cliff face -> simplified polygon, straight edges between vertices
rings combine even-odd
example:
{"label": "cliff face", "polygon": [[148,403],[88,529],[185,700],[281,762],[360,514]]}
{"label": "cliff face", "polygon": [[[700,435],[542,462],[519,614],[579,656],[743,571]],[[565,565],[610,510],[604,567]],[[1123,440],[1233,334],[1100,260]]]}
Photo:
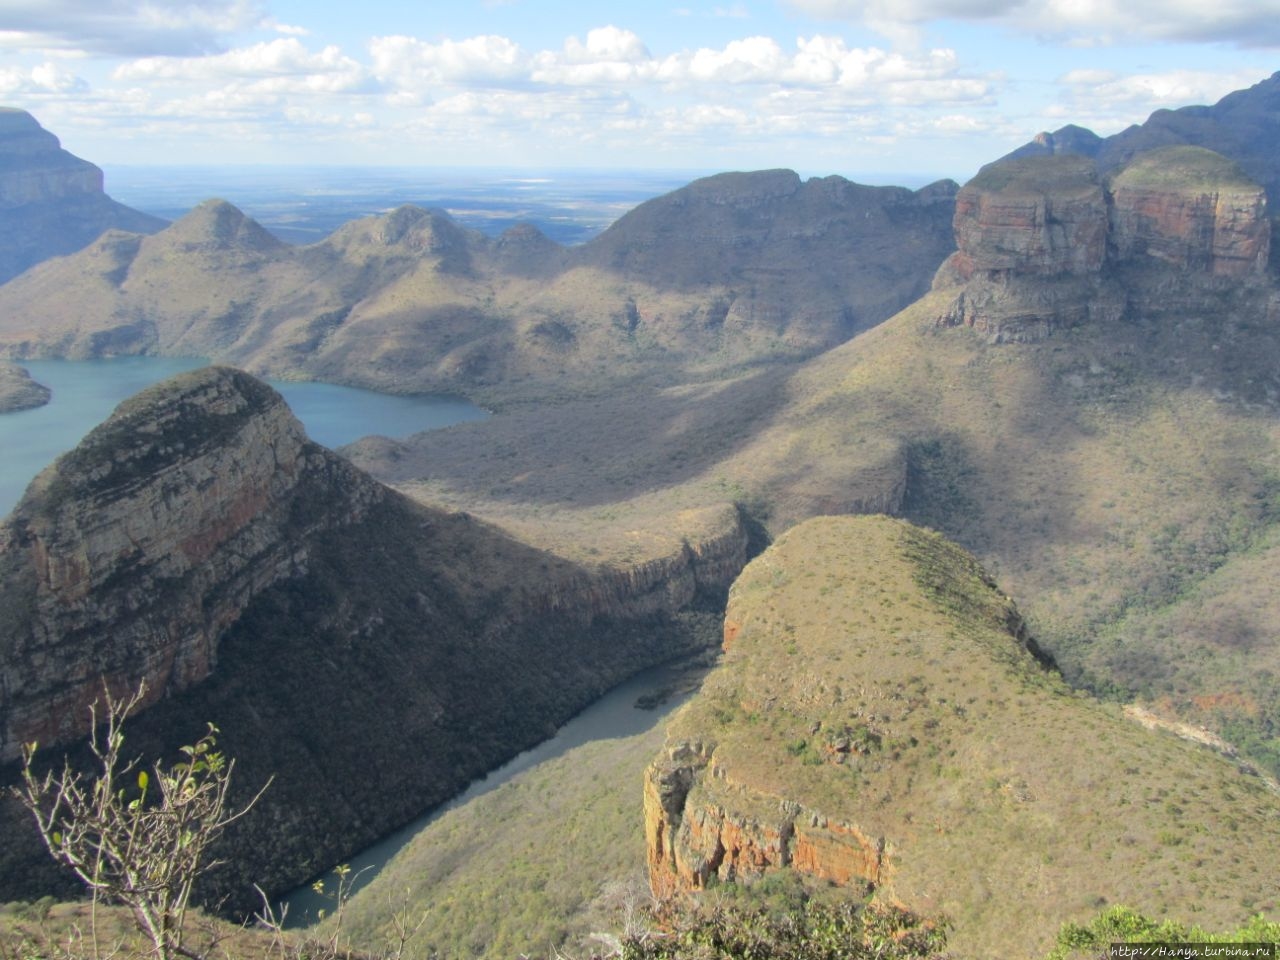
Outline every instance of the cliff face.
{"label": "cliff face", "polygon": [[[1036,340],[1058,327],[1120,319],[1131,296],[1152,282],[1168,284],[1156,268],[1171,267],[1180,272],[1179,282],[1189,287],[1213,287],[1215,277],[1238,281],[1262,278],[1268,263],[1271,230],[1265,192],[1224,157],[1197,147],[1174,147],[1146,153],[1104,184],[1092,159],[1074,154],[1026,153],[991,164],[959,192],[954,225],[958,249],[935,277],[935,288],[964,285],[937,322],[946,326],[967,325],[987,333],[993,340]],[[1124,284],[1115,282],[1116,271],[1125,271]]]}
{"label": "cliff face", "polygon": [[[87,706],[100,695],[104,681],[117,695],[147,682],[149,703],[203,681],[216,664],[218,639],[256,593],[306,567],[306,539],[318,529],[353,522],[383,493],[382,488],[315,449],[281,398],[268,387],[236,371],[209,368],[136,397],[37,479],[0,530],[0,566],[6,640],[0,686],[6,693],[0,737],[0,760],[12,760],[25,742],[60,743],[82,733]],[[311,516],[299,523],[299,502],[314,497],[318,485],[340,482],[349,494],[337,511],[318,500]]]}
{"label": "cliff face", "polygon": [[1008,164],[998,169],[986,168],[958,194],[953,224],[958,248],[951,265],[965,280],[977,273],[1016,273],[1026,275],[1088,275],[1099,271],[1106,253],[1107,207],[1102,185],[1091,163],[1072,156]]}
{"label": "cliff face", "polygon": [[79,251],[109,228],[150,234],[164,227],[165,221],[118,204],[104,193],[102,170],[62,149],[58,140],[25,111],[0,108],[0,285],[46,259]]}
{"label": "cliff face", "polygon": [[1206,149],[1187,147],[1159,150],[1143,154],[1115,177],[1111,186],[1113,210],[1111,238],[1115,258],[1121,262],[1148,257],[1188,272],[1243,279],[1260,275],[1267,267],[1271,234],[1264,188],[1241,174],[1228,160]]}
{"label": "cliff face", "polygon": [[[705,887],[711,879],[747,883],[780,870],[846,886],[925,913],[945,913],[954,926],[947,945],[964,956],[1004,957],[1015,935],[1030,954],[1044,951],[1061,922],[1094,914],[1097,902],[1121,902],[1207,920],[1210,913],[1228,918],[1257,892],[1248,873],[1211,854],[1222,783],[1244,790],[1264,809],[1280,813],[1280,797],[1222,757],[1137,726],[1117,712],[1073,694],[1040,655],[1013,603],[966,553],[935,534],[882,516],[813,519],[791,529],[748,565],[731,589],[725,624],[725,654],[700,691],[668,724],[666,745],[644,774],[644,823],[651,884],[656,892]],[[1175,797],[1179,816],[1151,817],[1142,796]],[[1280,849],[1275,833],[1262,831],[1263,841]],[[1217,892],[1211,903],[1199,892],[1206,883]]]}
{"label": "cliff face", "polygon": [[[638,564],[586,568],[520,542],[473,518],[416,505],[310,441],[272,389],[238,371],[208,367],[140,393],[35,481],[0,533],[0,749],[10,762],[30,740],[75,751],[104,683],[117,693],[148,684],[147,708],[127,729],[132,749],[145,756],[167,756],[214,721],[244,792],[276,777],[259,813],[228,838],[216,893],[251,908],[252,881],[277,891],[298,884],[455,793],[469,781],[534,743],[613,684],[648,665],[705,648],[709,641],[703,610],[746,562],[747,535],[732,507],[702,526],[706,534]],[[20,809],[7,797],[0,801],[0,898],[37,896],[56,881]],[[0,781],[13,782],[17,766],[0,764]]]}

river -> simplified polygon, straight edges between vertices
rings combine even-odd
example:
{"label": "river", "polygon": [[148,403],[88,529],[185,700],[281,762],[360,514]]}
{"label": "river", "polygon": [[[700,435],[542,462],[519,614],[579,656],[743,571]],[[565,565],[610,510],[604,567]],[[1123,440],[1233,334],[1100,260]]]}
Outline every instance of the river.
{"label": "river", "polygon": [[[593,741],[629,737],[651,729],[687,699],[705,671],[692,668],[686,663],[652,667],[613,688],[564,724],[551,738],[525,751],[476,781],[455,797],[349,859],[354,892],[365,886],[402,847],[446,812],[494,790],[522,772],[559,757],[577,747]],[[294,928],[314,922],[320,909],[332,910],[331,898],[318,896],[307,884],[284,897],[289,927]]]}
{"label": "river", "polygon": [[[144,388],[176,374],[206,365],[206,360],[156,357],[128,357],[103,360],[73,361],[51,360],[19,362],[35,380],[53,389],[51,402],[40,408],[0,415],[0,517],[12,510],[35,475],[59,455],[72,449],[93,427],[105,420],[120,402]],[[280,391],[313,440],[332,449],[373,433],[393,437],[405,437],[418,432],[487,416],[485,411],[459,398],[436,396],[396,396],[325,383],[268,380]]]}

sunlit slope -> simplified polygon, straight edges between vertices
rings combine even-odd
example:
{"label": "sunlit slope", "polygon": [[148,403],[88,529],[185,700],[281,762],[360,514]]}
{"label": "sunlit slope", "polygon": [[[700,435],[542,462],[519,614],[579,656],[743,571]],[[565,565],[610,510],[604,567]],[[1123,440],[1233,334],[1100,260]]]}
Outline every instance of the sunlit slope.
{"label": "sunlit slope", "polygon": [[1126,903],[1151,914],[1185,916],[1212,927],[1238,924],[1255,912],[1276,910],[1276,888],[1267,881],[1280,848],[1280,798],[1263,779],[1207,748],[1135,724],[1120,709],[1074,693],[1036,654],[1014,605],[968,554],[936,534],[890,518],[817,518],[791,529],[748,566],[733,588],[726,618],[726,656],[699,693],[669,724],[667,744],[648,774],[646,813],[654,884],[705,885],[711,878],[748,880],[784,867],[862,889],[926,914],[945,914],[955,924],[949,945],[961,956],[1034,957],[1047,948],[1062,920],[1088,917],[1104,904]]}

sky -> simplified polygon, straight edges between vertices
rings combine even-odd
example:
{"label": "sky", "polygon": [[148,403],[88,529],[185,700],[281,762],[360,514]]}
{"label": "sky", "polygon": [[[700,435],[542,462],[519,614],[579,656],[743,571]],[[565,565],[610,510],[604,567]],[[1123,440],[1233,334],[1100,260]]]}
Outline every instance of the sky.
{"label": "sky", "polygon": [[341,0],[0,0],[0,104],[28,110],[72,152],[100,165],[313,164],[453,167],[747,170],[786,167],[808,175],[838,174],[872,183],[934,175],[963,179],[1041,131],[1076,122],[1106,136],[1145,119],[1156,109],[1213,101],[1280,71],[1280,0],[652,0],[606,4],[561,0]]}

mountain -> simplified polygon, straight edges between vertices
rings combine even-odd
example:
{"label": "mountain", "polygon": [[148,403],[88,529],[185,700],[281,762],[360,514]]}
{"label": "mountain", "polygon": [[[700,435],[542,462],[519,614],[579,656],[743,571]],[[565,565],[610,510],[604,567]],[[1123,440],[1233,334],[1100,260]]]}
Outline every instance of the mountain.
{"label": "mountain", "polygon": [[1257,882],[1280,852],[1280,789],[1228,757],[1164,731],[1147,729],[1119,709],[1074,694],[1040,653],[1015,606],[971,557],[933,532],[883,517],[815,519],[794,527],[749,565],[733,586],[725,619],[725,656],[696,697],[668,724],[667,741],[645,775],[644,811],[652,888],[705,887],[716,880],[746,883],[789,870],[951,921],[948,947],[965,957],[1028,956],[1047,951],[1062,921],[1088,919],[1103,904],[1125,903],[1143,912],[1180,916],[1209,927],[1237,925],[1258,911],[1275,913],[1280,901]]}
{"label": "mountain", "polygon": [[1249,88],[1229,94],[1212,106],[1199,105],[1155,111],[1144,124],[1133,125],[1110,137],[1103,138],[1072,124],[1052,133],[1040,133],[1035,139],[1007,156],[1014,158],[1035,155],[1075,154],[1091,157],[1103,173],[1126,166],[1136,155],[1162,147],[1184,145],[1209,148],[1237,163],[1247,176],[1261,184],[1274,201],[1280,197],[1280,167],[1275,159],[1280,142],[1280,71]]}
{"label": "mountain", "polygon": [[154,237],[110,232],[80,254],[50,263],[0,290],[0,352],[11,357],[53,356],[77,358],[136,353],[207,356],[259,372],[346,382],[394,392],[454,391],[490,401],[613,390],[620,384],[646,378],[666,383],[750,365],[814,355],[883,320],[924,291],[936,267],[953,250],[948,229],[956,185],[946,182],[919,190],[863,187],[838,178],[804,182],[787,170],[714,176],[642,205],[587,245],[563,249],[529,226],[514,228],[495,240],[462,228],[442,212],[409,207],[345,225],[322,242],[300,249],[281,244],[228,203],[210,200]]}
{"label": "mountain", "polygon": [[166,222],[115,202],[103,192],[102,170],[62,149],[56,136],[43,129],[27,111],[0,107],[0,285],[48,258],[67,255],[84,247],[109,228],[151,234],[164,227]]}
{"label": "mountain", "polygon": [[[220,336],[227,352],[317,359],[386,383],[499,385],[512,398],[555,398],[400,442],[369,438],[344,450],[348,463],[313,454],[342,483],[252,513],[286,553],[259,569],[241,549],[209,554],[265,580],[219,638],[205,678],[176,688],[138,721],[140,752],[182,741],[204,719],[216,719],[250,787],[283,770],[278,804],[235,870],[266,870],[268,864],[317,866],[443,793],[449,770],[478,769],[627,668],[696,644],[699,585],[712,605],[750,553],[775,542],[735,585],[724,668],[675,723],[669,750],[654,770],[649,811],[654,879],[676,887],[760,871],[783,858],[956,919],[958,944],[991,955],[995,938],[1052,928],[1118,898],[1218,925],[1276,906],[1258,878],[1275,856],[1274,797],[1244,765],[1126,721],[1120,702],[1154,725],[1214,742],[1280,772],[1280,296],[1267,228],[1266,178],[1221,152],[1175,143],[1103,170],[1091,156],[1019,156],[986,168],[951,201],[903,192],[903,214],[926,203],[954,211],[931,289],[896,315],[830,348],[818,346],[824,321],[804,318],[802,297],[783,328],[764,309],[773,250],[782,263],[816,247],[802,227],[822,215],[825,180],[798,185],[784,173],[703,180],[567,252],[526,228],[497,241],[478,239],[436,212],[407,209],[350,225],[320,246],[281,249],[233,209],[214,203],[165,237],[109,236],[75,257],[1,287],[14,354],[45,347],[82,355],[201,344]],[[183,553],[136,533],[97,540],[96,521],[136,494],[141,517],[196,510],[201,501],[164,465],[183,457],[179,430],[145,457],[120,456],[126,483],[102,500],[94,478],[109,478],[118,445],[74,482],[40,481],[5,533],[1,634],[26,644],[88,635],[98,607],[123,641],[197,638],[193,611],[223,602],[197,573],[165,566]],[[708,276],[734,278],[730,249],[759,272],[754,304],[731,340],[703,339],[712,298],[680,263],[707,254]],[[2,691],[57,687],[79,652],[50,658],[43,681],[12,671]],[[566,845],[566,832],[522,834],[512,871]],[[506,321],[487,298],[495,275],[523,278]],[[168,435],[166,393],[139,428],[136,449]],[[574,849],[579,895],[589,877],[609,878],[585,842]],[[613,804],[587,759],[573,796]],[[83,574],[90,544],[112,543],[102,581]],[[23,704],[12,738],[43,732],[40,711]],[[223,520],[204,518],[191,542],[222,544]],[[596,303],[591,311],[537,313],[537,304]],[[830,515],[892,512],[915,525]],[[160,319],[161,291],[187,313]],[[173,653],[176,678],[201,658]],[[125,648],[118,661],[133,670],[148,662]],[[57,582],[65,602],[45,597],[41,584]]]}
{"label": "mountain", "polygon": [[935,286],[964,286],[940,322],[974,327],[998,340],[1042,338],[1059,327],[1120,319],[1141,295],[1169,295],[1166,267],[1177,269],[1184,295],[1213,299],[1229,291],[1265,287],[1271,236],[1266,191],[1226,158],[1202,147],[1164,147],[1144,154],[1103,182],[1092,159],[1071,155],[1015,158],[988,165],[960,191],[955,218],[958,249],[939,273]]}
{"label": "mountain", "polygon": [[[706,608],[745,562],[746,535],[734,510],[685,515],[638,548],[630,564],[580,564],[524,543],[473,517],[418,505],[369,478],[307,437],[277,393],[240,371],[213,367],[181,376],[137,395],[37,479],[0,529],[0,757],[3,782],[13,783],[21,744],[38,740],[50,762],[86,732],[89,706],[106,686],[117,694],[147,683],[146,709],[126,731],[131,750],[147,756],[170,755],[213,722],[224,731],[219,745],[237,759],[236,782],[244,794],[275,778],[257,813],[228,839],[230,865],[217,879],[232,908],[253,907],[251,881],[277,891],[293,886],[447,798],[477,776],[539,740],[604,690],[639,669],[707,645]],[[0,899],[39,895],[56,881],[24,812],[7,792],[0,806]]]}

